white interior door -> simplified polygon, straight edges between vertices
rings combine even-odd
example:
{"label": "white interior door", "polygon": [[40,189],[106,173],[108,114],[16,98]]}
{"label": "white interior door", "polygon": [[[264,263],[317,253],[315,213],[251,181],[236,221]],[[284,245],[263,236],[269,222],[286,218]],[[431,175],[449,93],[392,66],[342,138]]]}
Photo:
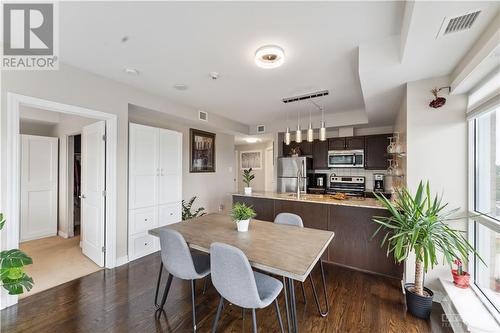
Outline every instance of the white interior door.
{"label": "white interior door", "polygon": [[24,241],[51,236],[57,235],[57,199],[58,177],[58,138],[26,135],[21,135],[21,217],[20,242]]}
{"label": "white interior door", "polygon": [[105,211],[105,191],[105,122],[101,121],[84,127],[82,131],[81,142],[81,230],[81,238],[82,252],[99,266],[104,266],[104,253],[103,249],[104,245]]}

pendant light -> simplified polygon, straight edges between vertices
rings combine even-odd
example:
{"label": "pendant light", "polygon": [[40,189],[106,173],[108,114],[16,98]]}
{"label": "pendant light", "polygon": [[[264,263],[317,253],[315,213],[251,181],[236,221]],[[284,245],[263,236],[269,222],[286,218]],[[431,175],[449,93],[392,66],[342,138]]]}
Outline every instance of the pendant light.
{"label": "pendant light", "polygon": [[300,111],[298,111],[298,120],[297,124],[296,139],[295,141],[298,143],[301,143],[302,141],[302,134],[300,126]]}
{"label": "pendant light", "polygon": [[291,140],[291,136],[290,129],[288,125],[288,111],[286,114],[286,126],[287,124],[286,131],[284,137],[284,141],[285,145],[290,145]]}
{"label": "pendant light", "polygon": [[326,141],[326,130],[324,118],[324,109],[325,108],[321,107],[322,117],[319,133],[319,140],[322,141]]}
{"label": "pendant light", "polygon": [[313,142],[313,137],[314,133],[312,125],[311,116],[311,110],[309,110],[309,127],[307,131],[307,141],[309,142]]}

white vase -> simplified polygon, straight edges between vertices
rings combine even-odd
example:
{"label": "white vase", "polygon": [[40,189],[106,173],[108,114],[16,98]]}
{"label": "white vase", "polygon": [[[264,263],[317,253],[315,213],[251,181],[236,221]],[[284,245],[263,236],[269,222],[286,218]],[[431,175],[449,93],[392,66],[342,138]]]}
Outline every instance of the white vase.
{"label": "white vase", "polygon": [[248,231],[250,219],[245,219],[247,220],[240,220],[236,222],[237,226],[237,230],[240,232],[246,232]]}
{"label": "white vase", "polygon": [[252,193],[252,187],[244,187],[244,194],[247,195],[251,195]]}

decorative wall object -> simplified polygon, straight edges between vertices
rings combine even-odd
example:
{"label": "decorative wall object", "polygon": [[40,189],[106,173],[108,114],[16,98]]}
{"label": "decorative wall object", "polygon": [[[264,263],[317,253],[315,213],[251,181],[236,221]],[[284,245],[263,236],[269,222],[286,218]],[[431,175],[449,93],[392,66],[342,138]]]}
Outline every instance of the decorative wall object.
{"label": "decorative wall object", "polygon": [[262,169],[262,151],[242,151],[240,154],[240,165],[242,170],[251,168],[255,170],[256,169],[257,170]]}
{"label": "decorative wall object", "polygon": [[215,138],[216,134],[195,129],[190,128],[190,172],[194,173],[205,172],[215,172]]}
{"label": "decorative wall object", "polygon": [[451,87],[443,87],[439,88],[435,88],[431,90],[431,93],[434,95],[435,99],[430,102],[429,105],[430,107],[435,108],[439,108],[446,104],[446,98],[442,97],[439,97],[438,94],[441,90],[446,89],[448,89],[448,93],[450,93],[451,89]]}

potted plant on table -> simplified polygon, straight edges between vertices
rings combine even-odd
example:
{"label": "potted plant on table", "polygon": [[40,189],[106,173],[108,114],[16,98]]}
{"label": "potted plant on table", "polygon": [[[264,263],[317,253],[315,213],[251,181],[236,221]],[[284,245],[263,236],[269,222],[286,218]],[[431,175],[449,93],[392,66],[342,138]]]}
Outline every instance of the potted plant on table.
{"label": "potted plant on table", "polygon": [[252,207],[247,206],[243,203],[237,202],[233,206],[230,214],[233,220],[236,223],[238,232],[247,232],[249,227],[250,219],[256,216],[256,214]]}
{"label": "potted plant on table", "polygon": [[255,176],[252,172],[252,168],[247,169],[243,170],[243,181],[246,185],[246,188],[245,186],[244,191],[245,195],[249,195],[252,193],[252,189],[250,186],[251,181],[255,178]]}
{"label": "potted plant on table", "polygon": [[387,231],[380,246],[387,245],[387,255],[392,254],[397,262],[404,262],[413,251],[415,255],[415,283],[405,283],[405,292],[408,311],[419,318],[428,318],[431,312],[433,293],[430,289],[423,286],[424,272],[438,264],[437,251],[441,252],[445,260],[451,265],[456,258],[466,261],[470,252],[475,252],[464,236],[463,232],[450,227],[444,222],[458,219],[449,217],[458,211],[459,208],[444,212],[447,205],[442,203],[440,198],[436,196],[432,199],[428,181],[425,187],[421,181],[414,196],[407,188],[397,189],[394,203],[381,195],[375,194],[378,200],[388,209],[390,216],[386,217],[377,216],[373,218],[374,222],[380,225],[374,235],[383,230]]}

